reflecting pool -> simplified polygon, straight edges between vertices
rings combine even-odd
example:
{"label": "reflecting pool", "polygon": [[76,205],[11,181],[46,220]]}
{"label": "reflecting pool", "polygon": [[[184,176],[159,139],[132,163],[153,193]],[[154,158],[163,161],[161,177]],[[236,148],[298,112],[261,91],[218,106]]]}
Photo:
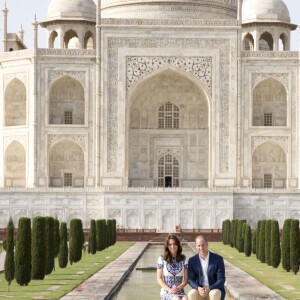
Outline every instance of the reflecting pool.
{"label": "reflecting pool", "polygon": [[[146,300],[156,300],[160,299],[159,292],[160,294],[160,287],[156,280],[156,263],[158,258],[163,252],[163,245],[150,245],[147,249],[125,281],[118,293],[111,299],[116,300],[137,300],[141,299]],[[188,245],[183,245],[183,252],[188,258],[196,254]],[[187,285],[185,289],[186,293],[191,288]]]}

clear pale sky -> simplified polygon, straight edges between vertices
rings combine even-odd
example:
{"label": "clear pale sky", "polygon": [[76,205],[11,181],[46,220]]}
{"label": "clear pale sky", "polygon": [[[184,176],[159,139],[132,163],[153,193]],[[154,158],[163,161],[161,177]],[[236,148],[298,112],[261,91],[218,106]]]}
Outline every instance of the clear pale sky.
{"label": "clear pale sky", "polygon": [[[8,32],[12,32],[19,33],[21,23],[25,32],[24,41],[28,47],[32,47],[32,35],[33,29],[32,24],[34,20],[35,14],[38,22],[45,21],[47,14],[47,10],[50,0],[6,0],[6,5],[9,10],[8,25]],[[292,24],[300,25],[300,0],[283,0],[287,6],[289,10]],[[297,30],[292,33],[292,39],[291,50],[299,50],[299,34]],[[39,28],[39,48],[46,47],[46,32],[44,28]],[[0,41],[2,41],[3,29],[3,14],[1,14],[1,22]],[[3,9],[5,1],[4,0],[0,0],[0,4],[2,5],[1,9]]]}

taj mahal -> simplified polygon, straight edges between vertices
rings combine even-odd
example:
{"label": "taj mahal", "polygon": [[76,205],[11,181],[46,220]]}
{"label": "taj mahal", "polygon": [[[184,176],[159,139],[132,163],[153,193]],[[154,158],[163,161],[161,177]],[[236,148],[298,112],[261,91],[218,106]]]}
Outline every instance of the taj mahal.
{"label": "taj mahal", "polygon": [[[260,219],[273,218],[278,220],[281,227],[285,218],[300,218],[300,77],[299,51],[290,51],[291,32],[298,28],[291,21],[288,8],[282,0],[53,0],[49,1],[46,20],[33,21],[34,40],[32,49],[26,47],[23,30],[11,34],[8,27],[9,7],[3,7],[3,51],[0,56],[0,228],[5,227],[11,215],[16,225],[19,218],[51,215],[67,222],[73,218],[81,218],[85,227],[89,227],[90,219],[116,219],[118,227],[128,229],[154,229],[160,232],[174,231],[176,226],[185,229],[219,229],[224,220],[233,218],[246,219],[253,225]],[[45,29],[48,48],[39,48],[38,32]]]}

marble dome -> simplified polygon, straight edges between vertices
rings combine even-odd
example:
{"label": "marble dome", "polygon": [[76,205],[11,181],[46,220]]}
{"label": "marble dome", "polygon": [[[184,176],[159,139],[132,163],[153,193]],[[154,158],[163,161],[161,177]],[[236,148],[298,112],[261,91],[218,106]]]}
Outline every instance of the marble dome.
{"label": "marble dome", "polygon": [[242,8],[242,19],[243,23],[260,22],[277,22],[290,23],[290,18],[289,11],[285,3],[281,0],[244,0]]}
{"label": "marble dome", "polygon": [[51,1],[48,7],[47,17],[47,21],[58,20],[80,20],[91,21],[96,22],[96,5],[93,0],[51,0]]}
{"label": "marble dome", "polygon": [[102,0],[101,6],[102,10],[101,14],[102,18],[117,18],[140,19],[162,19],[160,20],[174,19],[236,19],[237,13],[237,0]]}

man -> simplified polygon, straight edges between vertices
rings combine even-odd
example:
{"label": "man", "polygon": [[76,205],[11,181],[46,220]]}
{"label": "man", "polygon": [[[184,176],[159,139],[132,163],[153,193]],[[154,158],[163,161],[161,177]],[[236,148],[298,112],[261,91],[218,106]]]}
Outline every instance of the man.
{"label": "man", "polygon": [[224,286],[225,280],[225,270],[223,258],[217,254],[212,252],[208,250],[208,244],[206,239],[204,235],[200,235],[195,238],[197,254],[189,259],[188,266],[188,283],[192,288],[188,294],[188,299],[191,300],[224,300],[225,296],[225,290]]}

